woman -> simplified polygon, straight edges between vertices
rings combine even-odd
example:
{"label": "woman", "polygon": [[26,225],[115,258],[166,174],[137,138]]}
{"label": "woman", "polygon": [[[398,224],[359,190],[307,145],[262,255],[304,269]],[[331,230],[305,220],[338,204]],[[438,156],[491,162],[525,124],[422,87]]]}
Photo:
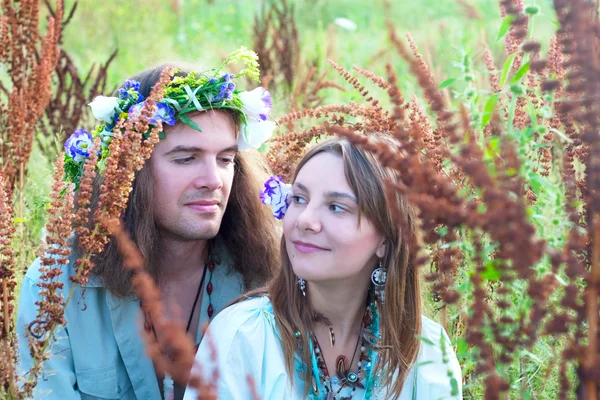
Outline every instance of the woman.
{"label": "woman", "polygon": [[[259,399],[422,399],[461,398],[461,372],[447,336],[442,327],[422,315],[418,273],[413,266],[414,253],[408,244],[418,241],[415,211],[399,196],[396,204],[389,204],[383,184],[387,179],[398,180],[397,174],[381,165],[375,156],[339,138],[331,138],[318,144],[304,156],[297,167],[288,208],[283,219],[282,268],[267,289],[252,292],[214,319],[198,351],[196,373],[208,380],[218,376],[217,388],[220,399],[252,399],[250,383]],[[400,225],[391,218],[394,209],[400,211]],[[196,398],[197,392],[188,388],[185,399]],[[390,140],[381,135],[376,140]]]}

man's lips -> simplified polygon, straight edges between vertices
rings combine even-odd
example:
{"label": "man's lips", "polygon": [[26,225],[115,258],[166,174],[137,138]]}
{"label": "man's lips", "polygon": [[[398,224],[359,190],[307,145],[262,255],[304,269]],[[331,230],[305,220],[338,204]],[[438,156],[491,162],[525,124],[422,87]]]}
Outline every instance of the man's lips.
{"label": "man's lips", "polygon": [[325,251],[329,251],[328,249],[324,248],[321,247],[311,243],[299,241],[293,241],[294,247],[295,245],[296,250],[302,253],[312,253]]}
{"label": "man's lips", "polygon": [[216,213],[219,209],[219,202],[216,200],[200,200],[202,201],[189,202],[184,205],[196,211],[203,213]]}

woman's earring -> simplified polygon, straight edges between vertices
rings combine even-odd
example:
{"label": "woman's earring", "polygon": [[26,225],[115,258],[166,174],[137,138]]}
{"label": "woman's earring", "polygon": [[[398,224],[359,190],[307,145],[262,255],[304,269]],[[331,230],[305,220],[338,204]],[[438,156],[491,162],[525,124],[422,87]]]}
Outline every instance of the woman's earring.
{"label": "woman's earring", "polygon": [[387,276],[387,272],[385,268],[383,268],[382,260],[380,258],[378,266],[372,273],[371,278],[372,283],[375,287],[375,291],[377,295],[382,303],[384,302],[385,294],[385,285]]}
{"label": "woman's earring", "polygon": [[306,283],[304,279],[300,278],[298,278],[298,282],[297,280],[300,289],[304,297],[306,296]]}

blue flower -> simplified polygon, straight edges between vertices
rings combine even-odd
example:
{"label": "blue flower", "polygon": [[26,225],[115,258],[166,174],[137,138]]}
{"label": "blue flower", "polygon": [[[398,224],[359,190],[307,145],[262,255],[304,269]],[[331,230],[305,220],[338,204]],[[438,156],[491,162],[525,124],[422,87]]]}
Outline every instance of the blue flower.
{"label": "blue flower", "polygon": [[[156,125],[160,121],[172,126],[174,125],[176,121],[174,113],[174,110],[165,103],[160,102],[156,104],[157,108],[153,116],[147,119],[150,124]],[[146,103],[145,100],[144,102],[135,104],[136,105],[131,106],[128,112],[129,117],[136,117],[140,115],[142,109]]]}
{"label": "blue flower", "polygon": [[121,89],[127,90],[132,89],[135,91],[139,91],[140,87],[140,83],[138,81],[134,80],[126,80]]}
{"label": "blue flower", "polygon": [[234,76],[234,74],[225,73],[222,78],[224,81],[225,82],[231,82],[231,81]]}
{"label": "blue flower", "polygon": [[280,176],[271,176],[265,183],[263,188],[260,193],[261,202],[266,205],[270,205],[273,210],[273,216],[277,219],[282,219],[286,212],[289,204],[289,199],[291,192],[291,185],[284,182]]}
{"label": "blue flower", "polygon": [[134,103],[139,103],[145,100],[144,96],[139,92],[140,84],[138,81],[132,80],[127,80],[122,87],[118,89],[119,99],[124,100],[130,99]]}
{"label": "blue flower", "polygon": [[84,129],[78,129],[66,140],[64,147],[66,154],[72,158],[75,162],[79,163],[84,161],[90,154],[90,152],[93,148],[93,139],[90,133]]}

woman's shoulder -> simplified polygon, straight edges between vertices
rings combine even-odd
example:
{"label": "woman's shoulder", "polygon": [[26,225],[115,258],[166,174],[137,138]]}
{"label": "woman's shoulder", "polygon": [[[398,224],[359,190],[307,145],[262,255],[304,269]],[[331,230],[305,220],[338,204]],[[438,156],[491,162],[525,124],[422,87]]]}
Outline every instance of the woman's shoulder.
{"label": "woman's shoulder", "polygon": [[452,393],[449,398],[461,398],[461,386],[462,376],[460,367],[450,339],[444,328],[440,324],[425,316],[422,316],[422,323],[420,339],[421,343],[420,350],[417,359],[413,368],[418,373],[418,379],[417,377],[419,398],[431,398],[443,396],[447,397]]}
{"label": "woman's shoulder", "polygon": [[225,339],[224,335],[230,339],[243,334],[248,333],[255,335],[261,331],[267,334],[276,332],[276,328],[273,311],[270,300],[267,296],[260,296],[256,297],[251,297],[238,302],[226,308],[217,315],[210,324],[207,333],[218,338],[221,342]]}
{"label": "woman's shoulder", "polygon": [[422,315],[421,324],[421,337],[432,340],[438,345],[440,345],[443,338],[447,339],[448,337],[446,332],[444,328],[440,324],[436,322],[424,315]]}
{"label": "woman's shoulder", "polygon": [[422,316],[421,334],[419,338],[421,342],[421,348],[418,356],[419,360],[417,361],[440,363],[446,360],[452,356],[455,357],[451,342],[445,329],[440,324],[425,316]]}

